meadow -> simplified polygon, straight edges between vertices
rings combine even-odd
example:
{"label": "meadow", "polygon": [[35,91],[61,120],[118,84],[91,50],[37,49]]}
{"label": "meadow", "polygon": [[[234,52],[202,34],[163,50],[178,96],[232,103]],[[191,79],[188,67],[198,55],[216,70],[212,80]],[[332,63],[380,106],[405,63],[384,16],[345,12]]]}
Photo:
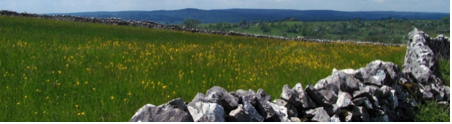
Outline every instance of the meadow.
{"label": "meadow", "polygon": [[401,67],[407,47],[382,46],[348,43],[322,43],[302,42],[215,35],[131,27],[26,18],[0,16],[0,90],[0,121],[128,121],[139,108],[148,103],[159,105],[175,98],[181,98],[187,103],[199,92],[203,93],[213,86],[220,86],[229,91],[241,89],[257,91],[260,87],[274,98],[278,98],[284,84],[294,85],[300,82],[305,86],[310,83],[314,84],[319,80],[331,74],[333,68],[342,69],[352,68],[357,69],[377,59],[396,63]]}

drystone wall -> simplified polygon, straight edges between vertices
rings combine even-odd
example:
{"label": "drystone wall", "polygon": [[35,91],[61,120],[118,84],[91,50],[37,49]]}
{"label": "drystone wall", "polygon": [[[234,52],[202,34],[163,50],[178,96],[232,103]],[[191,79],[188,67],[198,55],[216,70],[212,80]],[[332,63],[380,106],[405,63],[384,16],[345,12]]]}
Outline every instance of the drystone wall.
{"label": "drystone wall", "polygon": [[405,58],[405,62],[402,68],[393,63],[377,60],[370,63],[365,67],[356,70],[350,69],[338,70],[334,69],[331,75],[319,81],[314,85],[309,84],[305,88],[299,83],[292,87],[287,84],[283,86],[282,92],[279,98],[272,101],[272,97],[260,89],[256,92],[252,90],[238,90],[229,92],[222,88],[217,86],[211,88],[204,94],[199,92],[189,103],[185,103],[182,99],[178,98],[158,106],[148,104],[139,109],[136,113],[130,120],[132,122],[144,122],[152,121],[163,122],[167,121],[186,122],[287,122],[303,122],[307,121],[320,122],[359,122],[359,121],[370,122],[414,121],[411,115],[413,109],[418,107],[419,104],[427,100],[435,100],[439,104],[450,105],[450,87],[443,85],[442,79],[439,75],[437,61],[438,57],[443,58],[449,58],[444,56],[450,48],[442,45],[450,43],[447,37],[441,36],[434,38],[430,38],[423,32],[415,29],[409,34],[410,38],[407,47],[407,52]]}
{"label": "drystone wall", "polygon": [[97,23],[113,25],[134,26],[146,28],[160,29],[171,30],[183,31],[196,33],[211,34],[223,35],[234,36],[239,36],[259,38],[275,39],[284,40],[298,41],[317,42],[325,43],[338,42],[349,42],[361,44],[371,44],[375,45],[394,46],[400,46],[404,44],[392,44],[375,42],[365,41],[359,41],[339,40],[317,39],[307,39],[300,37],[292,38],[280,36],[273,36],[257,34],[252,34],[236,32],[231,31],[227,32],[209,30],[193,28],[188,28],[176,25],[165,25],[150,21],[123,20],[116,18],[104,18],[82,17],[78,16],[58,15],[43,15],[27,13],[19,13],[12,11],[5,10],[1,10],[0,15],[6,16],[25,17],[45,19],[50,19],[68,21]]}

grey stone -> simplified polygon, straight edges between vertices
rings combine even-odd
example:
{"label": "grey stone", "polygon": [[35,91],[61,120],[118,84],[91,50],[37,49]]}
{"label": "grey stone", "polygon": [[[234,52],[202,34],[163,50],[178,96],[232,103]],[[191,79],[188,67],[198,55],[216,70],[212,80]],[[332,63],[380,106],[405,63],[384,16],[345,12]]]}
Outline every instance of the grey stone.
{"label": "grey stone", "polygon": [[297,117],[290,117],[290,121],[293,122],[301,122],[301,120]]}
{"label": "grey stone", "polygon": [[191,102],[194,102],[203,101],[201,100],[205,98],[205,95],[201,93],[197,93],[196,95]]}
{"label": "grey stone", "polygon": [[287,113],[289,117],[297,117],[298,116],[298,112],[297,108],[291,105],[287,106],[288,107],[284,106],[287,108]]}
{"label": "grey stone", "polygon": [[193,119],[191,115],[185,111],[184,110],[186,107],[182,100],[179,98],[171,101],[165,104],[156,107],[152,104],[148,104],[139,109],[135,114],[129,121],[132,122],[193,122]]}
{"label": "grey stone", "polygon": [[314,89],[319,90],[327,90],[332,91],[336,93],[338,93],[340,89],[346,90],[345,87],[342,87],[341,89],[341,84],[344,84],[346,80],[345,79],[345,74],[342,72],[338,72],[340,73],[335,73],[332,75],[328,76],[328,77],[323,79],[319,81],[315,84]]}
{"label": "grey stone", "polygon": [[229,114],[229,116],[231,116],[237,119],[237,121],[242,122],[263,122],[264,119],[249,102],[245,100],[243,100],[244,105],[240,104],[239,105],[237,108],[238,109],[232,110]]}
{"label": "grey stone", "polygon": [[324,107],[320,107],[315,110],[315,114],[313,118],[312,117],[311,121],[318,122],[329,122],[331,121],[331,117],[328,114],[323,108]]}
{"label": "grey stone", "polygon": [[390,92],[391,88],[389,86],[385,85],[381,87],[380,86],[381,97],[384,98],[389,97],[391,90]]}
{"label": "grey stone", "polygon": [[164,108],[176,108],[180,109],[184,111],[187,111],[187,107],[183,100],[181,98],[177,98],[175,99],[174,99],[165,104],[161,105],[160,106]]}
{"label": "grey stone", "polygon": [[381,86],[385,83],[383,82],[386,77],[386,72],[385,74],[384,70],[377,70],[376,74],[375,76],[371,76],[367,79],[368,80],[363,83],[368,84],[379,86]]}
{"label": "grey stone", "polygon": [[356,106],[358,107],[354,107],[354,114],[355,112],[354,116],[358,117],[360,120],[361,121],[368,122],[369,120],[369,115],[366,109],[360,106]]}
{"label": "grey stone", "polygon": [[324,101],[324,96],[318,92],[313,88],[311,84],[308,84],[308,85],[305,90],[309,97],[319,106],[323,106],[328,105],[328,101],[327,103],[325,102]]}
{"label": "grey stone", "polygon": [[324,106],[324,110],[328,113],[328,115],[332,116],[333,115],[339,115],[341,111],[340,107],[338,105],[334,104],[330,105]]}
{"label": "grey stone", "polygon": [[369,98],[366,97],[359,97],[352,100],[352,101],[354,105],[361,105],[364,101],[365,100]]}
{"label": "grey stone", "polygon": [[370,95],[369,91],[370,92],[367,88],[367,90],[359,90],[354,92],[353,94],[353,98],[364,97],[369,97]]}
{"label": "grey stone", "polygon": [[428,100],[432,100],[434,97],[433,93],[429,92],[430,91],[425,91],[421,89],[420,92],[422,93],[423,97],[423,99]]}
{"label": "grey stone", "polygon": [[[272,121],[276,119],[274,118],[280,118],[275,116],[277,116],[276,112],[272,109],[271,105],[267,103],[271,103],[268,101],[271,100],[271,96],[267,94],[261,89],[259,89],[256,94],[252,95],[247,95],[250,96],[254,96],[252,97],[243,97],[244,99],[247,98],[251,98],[254,100],[248,100],[246,101],[251,101],[250,103],[254,106],[257,111],[265,120],[270,121],[270,120]],[[249,92],[254,92],[250,90]]]}
{"label": "grey stone", "polygon": [[361,82],[357,79],[352,77],[349,77],[348,79],[347,77],[346,84],[345,83],[346,87],[347,90],[344,90],[349,93],[353,93],[354,91],[359,90],[359,86],[357,85]]}
{"label": "grey stone", "polygon": [[376,96],[372,96],[372,99],[369,100],[372,101],[372,104],[374,108],[381,108],[380,103],[379,105],[379,100]]}
{"label": "grey stone", "polygon": [[332,117],[331,115],[330,122],[341,122],[339,117],[337,115],[333,115]]}
{"label": "grey stone", "polygon": [[238,107],[238,104],[234,97],[230,94],[224,89],[220,87],[216,86],[215,86],[207,90],[207,91],[205,99],[208,99],[213,100],[219,105],[223,107],[226,113],[228,113],[232,110]]}
{"label": "grey stone", "polygon": [[397,108],[399,103],[398,104],[398,99],[396,93],[396,91],[394,90],[390,90],[390,98],[389,96],[390,101],[390,105],[392,109],[396,109]]}
{"label": "grey stone", "polygon": [[[437,43],[431,41],[436,41],[436,39],[432,40],[424,33],[418,30],[419,29],[415,29],[409,33],[409,41],[407,45],[407,51],[405,57],[405,61],[403,67],[403,73],[411,73],[414,77],[417,82],[423,85],[436,84],[443,84],[442,80],[438,79],[439,72],[439,68],[437,62],[436,63],[437,58],[435,58],[435,54],[432,48],[437,48],[432,45]],[[423,93],[425,99],[431,99],[431,95],[428,90],[429,89],[424,89],[425,93]],[[451,48],[446,48],[448,52]],[[447,42],[442,42],[445,43]],[[434,50],[437,51],[439,50]]]}
{"label": "grey stone", "polygon": [[304,90],[301,84],[299,83],[298,83],[293,87],[293,91],[295,91],[298,96],[296,97],[296,101],[299,102],[300,102],[302,108],[315,108],[317,106],[315,102],[310,98]]}
{"label": "grey stone", "polygon": [[269,101],[273,98],[271,96],[266,93],[263,89],[258,89],[257,93],[256,94],[259,102],[260,101]]}
{"label": "grey stone", "polygon": [[303,110],[300,115],[304,118],[310,118],[315,116],[316,112],[317,109],[310,109],[306,110]]}
{"label": "grey stone", "polygon": [[374,109],[371,102],[367,99],[365,99],[363,103],[363,105],[366,109],[370,110]]}
{"label": "grey stone", "polygon": [[298,93],[296,92],[292,89],[291,90],[288,84],[286,84],[285,86],[284,84],[281,95],[281,99],[282,99],[296,106],[299,106],[300,104],[299,100],[298,102],[297,99]]}
{"label": "grey stone", "polygon": [[337,99],[336,106],[337,104],[339,108],[343,108],[347,107],[351,104],[352,104],[351,98],[352,100],[352,98],[350,94],[346,92],[340,92],[338,97],[338,101]]}
{"label": "grey stone", "polygon": [[367,85],[366,87],[365,85],[363,91],[368,91],[372,97],[373,96],[380,97],[382,94],[382,90],[381,92],[380,87],[372,85]]}
{"label": "grey stone", "polygon": [[284,100],[280,99],[276,99],[272,102],[278,105],[279,106],[286,106],[288,103]]}
{"label": "grey stone", "polygon": [[329,104],[327,105],[331,104],[335,104],[337,101],[338,97],[336,93],[334,92],[332,92],[328,90],[321,90],[319,91],[322,97],[320,98],[324,98],[322,100],[323,102]]}
{"label": "grey stone", "polygon": [[273,106],[271,106],[269,101],[258,101],[257,108],[256,108],[260,115],[266,120],[271,121],[269,120],[274,120],[278,118],[279,118],[276,111],[271,107]]}
{"label": "grey stone", "polygon": [[345,122],[352,122],[353,113],[348,111],[346,111],[345,114]]}
{"label": "grey stone", "polygon": [[287,113],[287,108],[283,106],[278,106],[277,104],[273,103],[271,103],[267,101],[268,103],[276,113],[277,117],[280,117],[275,119],[278,119],[274,121],[286,122],[290,122],[290,120]]}
{"label": "grey stone", "polygon": [[216,103],[197,102],[188,105],[188,110],[190,114],[195,122],[225,122],[225,115],[223,107],[219,105]]}
{"label": "grey stone", "polygon": [[445,95],[443,91],[445,89],[442,87],[438,85],[440,84],[432,84],[434,83],[430,84],[431,88],[431,91],[434,95],[435,100],[438,101],[442,101],[444,99]]}

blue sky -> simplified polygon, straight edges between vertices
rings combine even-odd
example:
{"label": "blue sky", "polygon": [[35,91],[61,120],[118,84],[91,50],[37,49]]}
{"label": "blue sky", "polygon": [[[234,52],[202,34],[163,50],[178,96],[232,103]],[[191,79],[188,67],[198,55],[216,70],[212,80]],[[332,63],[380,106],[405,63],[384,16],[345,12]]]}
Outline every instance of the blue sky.
{"label": "blue sky", "polygon": [[10,10],[20,12],[37,13],[41,14],[46,13],[60,13],[77,12],[100,11],[112,11],[135,10],[174,10],[188,8],[196,8],[208,10],[213,9],[242,8],[280,9],[313,10],[327,9],[328,10],[351,11],[399,11],[422,12],[437,12],[450,13],[450,0],[0,0],[0,10]]}

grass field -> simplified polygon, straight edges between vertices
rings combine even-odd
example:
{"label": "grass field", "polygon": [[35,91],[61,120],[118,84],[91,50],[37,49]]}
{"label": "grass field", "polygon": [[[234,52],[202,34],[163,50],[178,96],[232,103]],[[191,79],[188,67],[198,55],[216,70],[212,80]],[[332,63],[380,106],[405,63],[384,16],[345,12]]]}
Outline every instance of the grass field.
{"label": "grass field", "polygon": [[299,82],[304,85],[314,83],[330,74],[333,68],[339,69],[364,67],[368,63],[377,59],[388,61],[401,65],[406,51],[406,47],[398,47],[363,45],[348,43],[321,43],[300,42],[201,34],[182,32],[118,26],[25,18],[0,17],[0,90],[0,121],[128,121],[139,108],[148,103],[159,105],[175,98],[181,97],[185,102],[190,102],[197,92],[204,92],[213,86],[220,86],[229,91],[240,89],[263,89],[274,98],[279,98],[283,84],[294,85]]}

